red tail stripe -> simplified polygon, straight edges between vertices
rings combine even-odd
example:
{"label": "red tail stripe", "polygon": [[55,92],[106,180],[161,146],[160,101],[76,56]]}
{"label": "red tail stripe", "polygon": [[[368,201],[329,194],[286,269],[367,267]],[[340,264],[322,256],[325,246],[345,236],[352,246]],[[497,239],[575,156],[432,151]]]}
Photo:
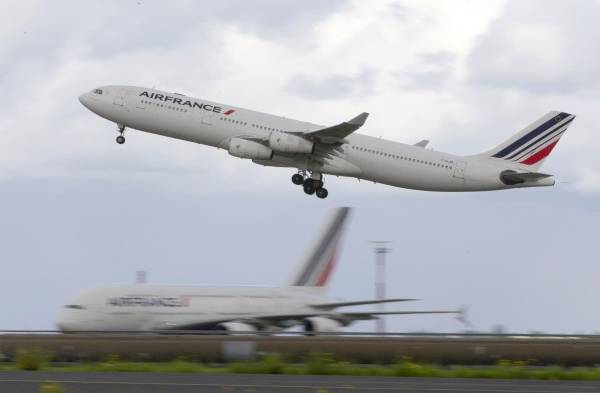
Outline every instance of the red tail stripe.
{"label": "red tail stripe", "polygon": [[333,269],[335,263],[336,255],[336,250],[333,250],[332,254],[324,269],[318,279],[315,285],[316,286],[325,286]]}
{"label": "red tail stripe", "polygon": [[558,140],[555,141],[541,150],[532,155],[526,159],[519,162],[525,164],[530,165],[534,164],[543,159],[547,157],[551,152],[555,146],[558,142]]}

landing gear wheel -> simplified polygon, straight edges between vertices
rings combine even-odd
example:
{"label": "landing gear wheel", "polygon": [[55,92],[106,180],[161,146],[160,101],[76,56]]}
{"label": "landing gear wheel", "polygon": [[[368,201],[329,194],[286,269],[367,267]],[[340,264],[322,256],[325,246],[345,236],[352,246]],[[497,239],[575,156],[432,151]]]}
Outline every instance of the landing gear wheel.
{"label": "landing gear wheel", "polygon": [[298,185],[302,185],[304,182],[304,178],[301,174],[297,173],[298,174],[294,174],[291,179],[294,184]]}
{"label": "landing gear wheel", "polygon": [[323,199],[327,198],[328,194],[328,190],[325,188],[321,188],[323,187],[316,189],[316,196],[321,199]]}
{"label": "landing gear wheel", "polygon": [[119,135],[118,137],[117,135],[116,142],[119,144],[124,144],[125,142],[125,137],[123,135]]}
{"label": "landing gear wheel", "polygon": [[309,179],[311,181],[306,181],[303,186],[303,189],[306,194],[310,195],[314,194],[316,190],[315,185],[313,181]]}

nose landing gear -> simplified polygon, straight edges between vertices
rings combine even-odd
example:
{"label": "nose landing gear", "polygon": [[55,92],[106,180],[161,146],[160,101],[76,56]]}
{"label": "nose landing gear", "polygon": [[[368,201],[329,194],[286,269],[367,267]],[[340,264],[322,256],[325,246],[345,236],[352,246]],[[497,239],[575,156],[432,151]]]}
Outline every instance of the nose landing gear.
{"label": "nose landing gear", "polygon": [[324,185],[322,174],[318,173],[312,173],[310,174],[306,171],[301,171],[298,173],[293,175],[291,179],[294,184],[298,185],[302,185],[303,190],[306,194],[311,195],[316,194],[317,197],[321,199],[327,198],[328,194],[328,190],[322,186]]}
{"label": "nose landing gear", "polygon": [[116,142],[119,144],[124,144],[126,140],[125,139],[124,134],[125,130],[125,126],[120,124],[118,124],[117,127],[117,131],[118,131],[120,135],[116,137]]}

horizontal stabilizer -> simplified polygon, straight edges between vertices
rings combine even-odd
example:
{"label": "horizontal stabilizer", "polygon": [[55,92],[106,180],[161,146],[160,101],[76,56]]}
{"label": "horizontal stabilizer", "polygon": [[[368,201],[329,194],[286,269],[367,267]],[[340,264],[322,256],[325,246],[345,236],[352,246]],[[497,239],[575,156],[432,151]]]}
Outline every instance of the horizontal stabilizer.
{"label": "horizontal stabilizer", "polygon": [[306,137],[319,139],[320,142],[325,143],[337,143],[341,141],[346,137],[364,125],[369,114],[364,112],[348,121],[329,127],[302,134]]}
{"label": "horizontal stabilizer", "polygon": [[393,299],[386,299],[372,300],[358,301],[336,302],[326,303],[312,304],[311,307],[326,309],[331,309],[333,308],[344,307],[361,305],[374,304],[389,303],[396,302],[415,301],[419,299],[403,298],[395,298]]}
{"label": "horizontal stabilizer", "polygon": [[414,144],[413,146],[424,148],[428,145],[429,141],[429,140],[424,139]]}
{"label": "horizontal stabilizer", "polygon": [[530,181],[535,181],[551,177],[553,176],[549,174],[530,172],[519,173],[512,171],[505,171],[500,175],[503,181],[508,184],[513,184],[524,183]]}

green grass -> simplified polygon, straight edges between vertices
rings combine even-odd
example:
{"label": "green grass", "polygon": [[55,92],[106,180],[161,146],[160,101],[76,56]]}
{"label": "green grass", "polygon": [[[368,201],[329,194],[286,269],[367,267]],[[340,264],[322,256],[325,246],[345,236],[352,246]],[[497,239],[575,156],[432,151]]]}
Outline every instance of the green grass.
{"label": "green grass", "polygon": [[66,393],[66,390],[60,385],[53,382],[47,382],[40,385],[39,393]]}
{"label": "green grass", "polygon": [[281,355],[268,355],[258,360],[220,364],[206,364],[182,359],[168,362],[141,362],[123,361],[114,355],[103,362],[53,364],[48,362],[48,356],[36,351],[30,350],[19,355],[14,363],[0,363],[0,370],[88,371],[179,373],[201,373],[222,374],[233,373],[266,374],[321,375],[340,375],[406,377],[482,378],[507,379],[579,380],[600,380],[600,366],[592,367],[569,367],[553,366],[543,367],[533,366],[527,361],[504,361],[492,366],[444,366],[415,362],[408,359],[404,359],[392,364],[378,365],[368,365],[336,360],[331,355],[323,353],[314,353],[309,355],[301,362],[291,362]]}
{"label": "green grass", "polygon": [[31,349],[18,349],[16,356],[16,366],[19,370],[34,371],[42,369],[50,359],[52,357],[47,353],[45,353],[36,347]]}

